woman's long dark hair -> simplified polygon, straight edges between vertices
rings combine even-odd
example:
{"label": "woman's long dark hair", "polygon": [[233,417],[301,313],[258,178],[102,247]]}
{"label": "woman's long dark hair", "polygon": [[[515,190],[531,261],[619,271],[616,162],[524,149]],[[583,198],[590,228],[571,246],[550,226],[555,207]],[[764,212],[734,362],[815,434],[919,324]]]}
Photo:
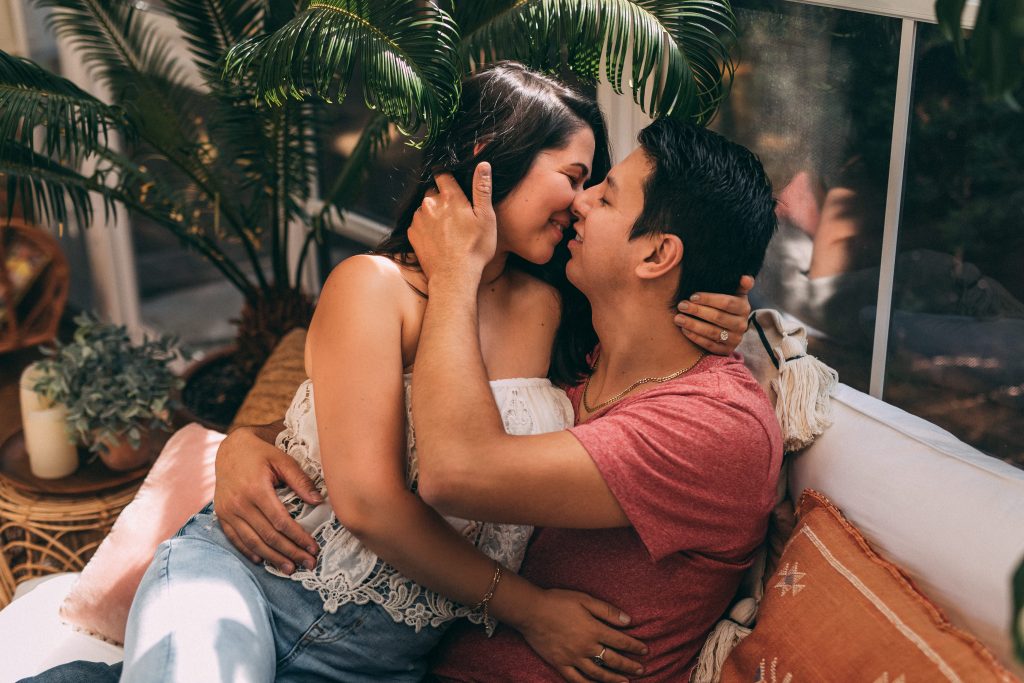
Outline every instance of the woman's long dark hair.
{"label": "woman's long dark hair", "polygon": [[[486,160],[492,167],[492,201],[496,205],[506,198],[527,174],[537,156],[545,150],[560,149],[567,145],[572,134],[584,126],[590,127],[595,137],[595,152],[589,185],[603,180],[610,167],[605,123],[597,103],[557,80],[530,70],[516,62],[500,62],[464,80],[460,106],[445,134],[425,152],[424,166],[415,190],[392,231],[377,248],[375,253],[389,256],[406,265],[414,266],[413,251],[407,235],[413,216],[428,189],[433,187],[433,174],[440,172],[451,172],[467,196],[471,197],[471,181],[476,165]],[[545,265],[532,264],[515,255],[509,255],[508,263],[548,283],[557,289],[561,297],[562,313],[552,352],[549,376],[554,383],[564,386],[574,385],[590,371],[585,359],[597,342],[589,302],[565,277],[565,265],[569,258],[567,243],[574,233],[570,230],[555,250],[553,258]]]}

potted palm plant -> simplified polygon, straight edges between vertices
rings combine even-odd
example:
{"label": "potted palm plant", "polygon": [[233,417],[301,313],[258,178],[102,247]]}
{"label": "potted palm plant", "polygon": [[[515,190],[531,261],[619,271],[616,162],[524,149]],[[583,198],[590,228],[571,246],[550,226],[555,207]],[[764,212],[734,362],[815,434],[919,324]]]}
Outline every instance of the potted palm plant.
{"label": "potted palm plant", "polygon": [[[275,343],[287,330],[308,324],[313,308],[311,294],[301,290],[299,276],[311,250],[322,252],[327,232],[339,228],[342,213],[357,195],[370,161],[397,137],[417,145],[439,134],[457,105],[462,75],[496,59],[515,59],[539,69],[569,68],[588,82],[604,77],[620,92],[625,87],[651,115],[674,115],[705,123],[713,116],[723,95],[735,22],[728,0],[374,0],[310,0],[308,4],[277,0],[163,0],[187,47],[191,63],[181,63],[143,5],[119,0],[32,0],[50,13],[51,26],[76,49],[94,77],[111,95],[106,102],[28,60],[0,52],[0,177],[8,187],[8,211],[19,200],[29,218],[61,223],[72,217],[85,226],[94,218],[93,197],[100,197],[105,212],[122,209],[151,220],[208,260],[245,298],[230,367],[242,395]],[[356,72],[361,76],[363,101],[374,113],[335,178],[316,178],[317,160],[336,153],[320,135],[333,105],[345,97]],[[293,230],[302,232],[300,254],[292,254]],[[189,74],[198,74],[201,87],[190,86]]]}

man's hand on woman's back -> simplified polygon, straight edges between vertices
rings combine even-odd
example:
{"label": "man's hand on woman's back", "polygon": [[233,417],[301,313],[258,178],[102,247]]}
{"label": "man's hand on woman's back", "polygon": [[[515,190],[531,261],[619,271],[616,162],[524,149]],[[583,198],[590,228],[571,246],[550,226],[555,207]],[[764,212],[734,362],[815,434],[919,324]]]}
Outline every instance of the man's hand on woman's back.
{"label": "man's hand on woman's back", "polygon": [[315,541],[288,513],[275,492],[275,486],[287,485],[309,504],[323,503],[313,484],[293,458],[273,445],[273,440],[281,428],[279,424],[239,428],[231,432],[221,444],[217,453],[214,507],[225,534],[234,546],[254,562],[265,561],[289,575],[299,566],[313,568],[318,547]]}

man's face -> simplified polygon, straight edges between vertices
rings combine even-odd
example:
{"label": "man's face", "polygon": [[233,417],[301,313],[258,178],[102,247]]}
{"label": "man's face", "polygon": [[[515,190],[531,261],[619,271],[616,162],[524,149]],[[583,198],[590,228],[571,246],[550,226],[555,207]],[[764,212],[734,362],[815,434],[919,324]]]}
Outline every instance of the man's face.
{"label": "man's face", "polygon": [[629,237],[632,228],[642,211],[644,203],[643,185],[652,169],[652,165],[642,148],[637,148],[624,160],[612,168],[603,182],[578,194],[571,208],[576,220],[574,227],[578,236],[568,244],[571,256],[566,268],[567,278],[589,298],[605,291],[615,291],[632,279],[637,255],[633,253],[644,246],[630,242]]}

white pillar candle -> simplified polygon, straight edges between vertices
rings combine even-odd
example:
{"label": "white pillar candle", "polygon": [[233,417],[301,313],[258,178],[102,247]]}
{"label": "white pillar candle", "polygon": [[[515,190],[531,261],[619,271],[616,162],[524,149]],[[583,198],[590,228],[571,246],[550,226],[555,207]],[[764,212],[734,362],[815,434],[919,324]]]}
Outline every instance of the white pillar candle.
{"label": "white pillar candle", "polygon": [[23,372],[19,385],[20,403],[26,450],[28,454],[30,470],[35,477],[46,479],[54,479],[70,475],[77,469],[79,462],[77,448],[69,439],[66,424],[67,407],[60,405],[53,405],[33,390],[35,379],[35,367],[33,363]]}

